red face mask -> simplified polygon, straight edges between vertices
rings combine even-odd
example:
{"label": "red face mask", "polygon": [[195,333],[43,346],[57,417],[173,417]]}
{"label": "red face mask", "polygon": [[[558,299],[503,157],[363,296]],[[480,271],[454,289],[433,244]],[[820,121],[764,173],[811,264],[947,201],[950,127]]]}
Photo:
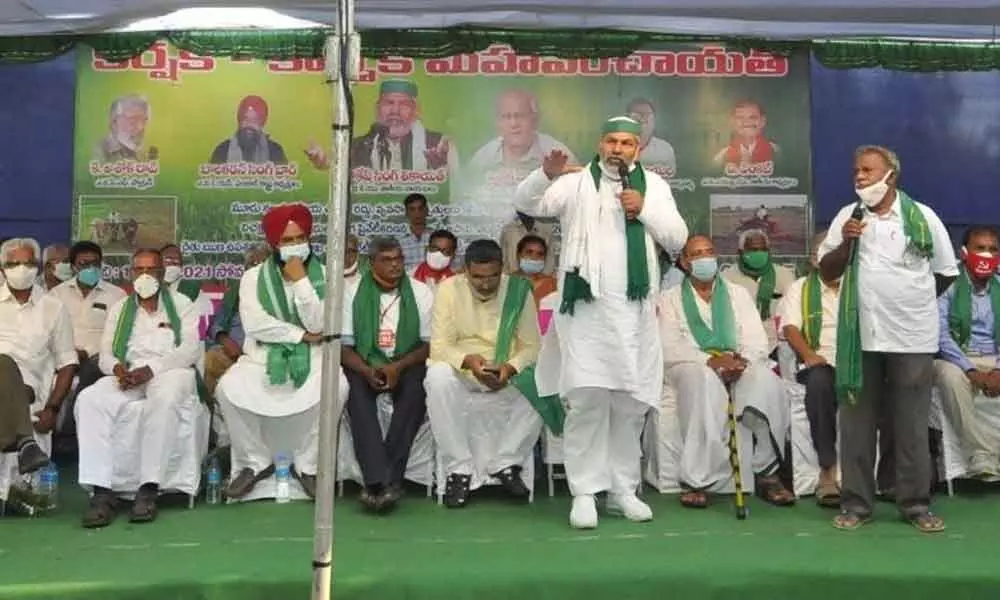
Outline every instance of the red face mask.
{"label": "red face mask", "polygon": [[998,257],[989,253],[970,253],[964,250],[964,261],[967,269],[972,276],[979,278],[985,278],[996,274],[998,265]]}

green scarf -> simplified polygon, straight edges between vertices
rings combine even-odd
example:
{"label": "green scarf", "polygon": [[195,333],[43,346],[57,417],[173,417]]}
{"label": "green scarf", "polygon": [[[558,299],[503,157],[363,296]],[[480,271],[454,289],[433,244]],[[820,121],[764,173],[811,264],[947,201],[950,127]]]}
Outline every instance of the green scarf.
{"label": "green scarf", "polygon": [[[532,286],[529,280],[515,276],[509,276],[507,280],[507,289],[500,316],[494,360],[494,364],[499,365],[506,363],[510,356],[516,331],[526,302],[533,301],[530,297]],[[520,391],[536,410],[553,433],[558,436],[562,435],[565,418],[565,412],[559,395],[540,397],[535,380],[535,364],[522,369],[511,380],[511,384]]]}
{"label": "green scarf", "polygon": [[201,282],[197,280],[190,280],[184,279],[179,282],[177,289],[177,292],[189,298],[192,302],[196,301],[201,292]]}
{"label": "green scarf", "polygon": [[[837,345],[835,377],[835,383],[838,399],[849,404],[854,404],[863,384],[861,339],[860,330],[858,279],[858,241],[853,247],[851,255],[842,277],[837,329]],[[901,190],[896,189],[902,219],[905,238],[915,252],[927,259],[933,256],[933,239],[925,217],[915,202]]]}
{"label": "green scarf", "polygon": [[[377,344],[381,318],[381,298],[382,292],[369,269],[361,275],[352,307],[353,315],[353,331],[355,343],[355,350],[369,366],[378,367],[390,363],[389,359]],[[420,324],[419,313],[409,276],[404,275],[398,284],[399,310],[396,331],[396,342],[393,355],[398,358],[413,350],[420,342]]]}
{"label": "green scarf", "polygon": [[[116,324],[112,345],[113,354],[117,361],[128,368],[129,364],[126,359],[128,344],[133,332],[136,317],[139,306],[139,298],[134,293],[124,304]],[[181,343],[181,321],[170,293],[166,289],[159,294],[159,301],[162,305],[167,317],[174,336],[174,345],[178,347]]]}
{"label": "green scarf", "polygon": [[808,276],[803,284],[801,310],[802,308],[802,334],[811,350],[816,350],[819,346],[821,332],[823,324],[822,289],[823,284],[817,270]]}
{"label": "green scarf", "polygon": [[[626,295],[629,300],[637,301],[646,298],[650,291],[650,285],[644,225],[637,219],[626,219],[625,227],[627,260],[627,284]],[[566,274],[563,284],[562,300],[560,313],[573,315],[575,304],[579,299],[590,303],[594,298],[589,283],[579,274],[579,267]],[[646,192],[646,181],[642,165],[637,161],[629,176],[629,182],[632,188],[644,196]],[[589,167],[596,189],[599,190],[602,177],[599,156],[595,156]]]}
{"label": "green scarf", "polygon": [[745,275],[757,281],[758,285],[756,297],[756,303],[761,319],[768,319],[771,315],[771,305],[773,300],[776,283],[776,270],[769,254],[767,263],[759,269],[753,269],[745,265],[742,259],[739,262],[739,269]]}
{"label": "green scarf", "polygon": [[695,341],[703,352],[713,353],[718,352],[734,352],[738,350],[735,318],[729,294],[727,285],[721,277],[716,277],[711,300],[712,329],[708,327],[700,314],[690,277],[686,277],[682,285],[682,306],[688,326],[691,331]]}
{"label": "green scarf", "polygon": [[[296,343],[266,343],[268,351],[266,369],[270,385],[284,385],[290,378],[296,388],[302,387],[311,372],[311,346],[303,341]],[[297,326],[302,327],[301,321],[294,304],[289,302],[286,296],[281,269],[273,256],[261,264],[257,284],[257,296],[263,310],[272,317]],[[315,258],[306,262],[307,275],[319,298],[324,300],[325,292],[325,285],[322,268]]]}
{"label": "green scarf", "polygon": [[[963,265],[959,278],[954,282],[954,292],[951,300],[948,319],[950,332],[953,338],[963,351],[966,351],[971,332],[972,281],[969,274]],[[1000,348],[1000,286],[992,275],[988,281],[987,286],[994,318],[994,329],[993,333],[995,344]]]}

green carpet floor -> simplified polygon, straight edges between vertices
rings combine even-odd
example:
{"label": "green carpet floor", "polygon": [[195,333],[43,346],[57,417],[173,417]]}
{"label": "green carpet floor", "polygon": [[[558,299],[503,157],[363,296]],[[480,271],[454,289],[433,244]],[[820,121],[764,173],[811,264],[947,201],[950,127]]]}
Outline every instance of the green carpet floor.
{"label": "green carpet floor", "polygon": [[[961,497],[939,501],[938,510],[950,526],[946,533],[927,537],[896,519],[892,506],[880,505],[876,522],[857,532],[838,532],[829,525],[833,514],[805,501],[793,509],[777,509],[752,500],[749,520],[736,522],[729,503],[723,500],[706,511],[683,510],[673,497],[651,497],[656,519],[652,523],[634,524],[608,516],[594,532],[574,532],[567,527],[568,497],[541,498],[532,506],[511,506],[496,498],[476,499],[465,510],[449,511],[413,493],[394,516],[374,518],[361,513],[352,497],[337,505],[334,598],[377,600],[597,599],[726,598],[890,599],[895,598],[998,598],[1000,575],[995,556],[1000,530],[996,497]],[[35,519],[8,517],[0,519],[0,599],[145,600],[293,600],[309,598],[313,505],[262,503],[224,507],[164,508],[156,523],[135,527],[122,518],[105,530],[87,531],[77,526],[83,499],[77,491],[66,488],[63,508],[55,514]]]}

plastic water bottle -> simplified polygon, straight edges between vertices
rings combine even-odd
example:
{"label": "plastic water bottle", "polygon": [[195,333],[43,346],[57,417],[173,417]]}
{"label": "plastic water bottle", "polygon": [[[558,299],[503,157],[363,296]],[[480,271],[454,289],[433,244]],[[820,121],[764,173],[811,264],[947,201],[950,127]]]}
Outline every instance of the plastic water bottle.
{"label": "plastic water bottle", "polygon": [[222,490],[221,479],[221,472],[219,467],[217,458],[213,457],[210,463],[207,475],[206,498],[206,503],[210,505],[217,505],[221,503]]}
{"label": "plastic water bottle", "polygon": [[46,499],[47,510],[52,510],[56,508],[58,503],[58,472],[55,464],[51,462],[41,470],[38,492],[40,496]]}
{"label": "plastic water bottle", "polygon": [[275,475],[276,479],[276,492],[275,499],[278,504],[282,504],[290,502],[290,463],[284,454],[277,456],[275,463],[276,467]]}

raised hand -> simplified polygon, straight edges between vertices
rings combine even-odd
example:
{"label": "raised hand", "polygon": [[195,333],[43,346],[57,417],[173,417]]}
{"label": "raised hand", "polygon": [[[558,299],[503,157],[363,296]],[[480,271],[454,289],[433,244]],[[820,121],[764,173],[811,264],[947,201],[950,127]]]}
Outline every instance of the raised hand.
{"label": "raised hand", "polygon": [[543,158],[542,165],[543,171],[550,180],[564,174],[580,171],[582,167],[578,165],[568,165],[569,156],[563,151],[556,148]]}

